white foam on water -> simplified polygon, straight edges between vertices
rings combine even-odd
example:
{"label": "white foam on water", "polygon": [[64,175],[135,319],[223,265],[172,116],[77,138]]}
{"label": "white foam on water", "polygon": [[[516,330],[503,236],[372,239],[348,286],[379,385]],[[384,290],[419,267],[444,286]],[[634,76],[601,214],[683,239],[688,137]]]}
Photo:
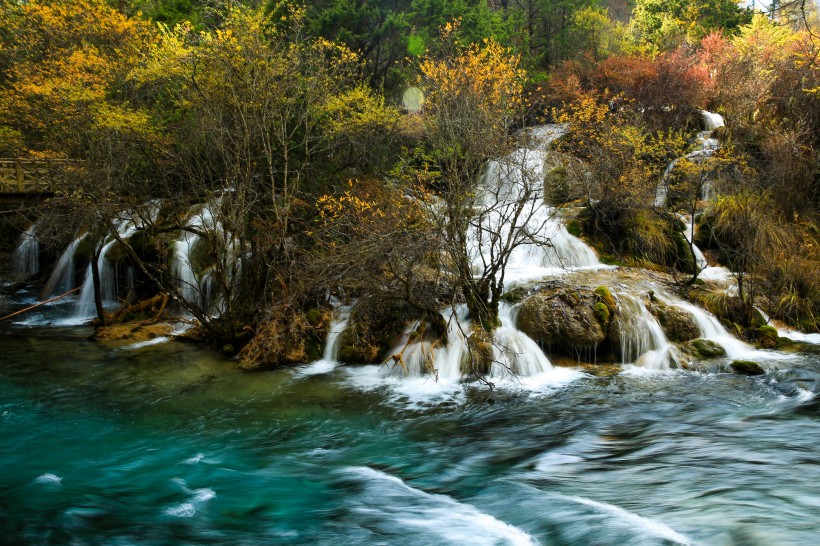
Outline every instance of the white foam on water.
{"label": "white foam on water", "polygon": [[203,488],[192,490],[188,488],[185,480],[178,478],[173,478],[172,481],[178,484],[183,491],[191,496],[189,500],[173,506],[168,507],[163,511],[167,515],[182,518],[192,518],[203,505],[217,496],[215,490],[208,488]]}
{"label": "white foam on water", "polygon": [[796,341],[813,344],[820,344],[820,333],[815,333],[809,334],[786,328],[782,329],[778,328],[778,336],[787,338]]}
{"label": "white foam on water", "polygon": [[445,495],[428,493],[410,486],[401,479],[368,467],[346,467],[341,473],[362,482],[364,486],[359,505],[353,508],[352,512],[367,519],[377,521],[381,530],[400,537],[409,543],[414,543],[413,534],[421,535],[420,540],[434,540],[436,544],[468,544],[476,546],[506,544],[518,546],[539,544],[534,538],[522,530],[481,511],[469,504],[463,503]]}
{"label": "white foam on water", "polygon": [[543,472],[550,472],[558,467],[580,463],[586,461],[582,457],[560,453],[550,452],[538,457],[535,464],[535,470]]}
{"label": "white foam on water", "polygon": [[52,485],[57,486],[62,484],[62,477],[56,475],[52,473],[45,473],[38,477],[33,481],[36,483],[48,485]]}
{"label": "white foam on water", "polygon": [[167,508],[165,511],[165,514],[176,517],[185,518],[189,518],[193,517],[196,513],[196,508],[192,503],[186,502],[179,505]]}
{"label": "white foam on water", "polygon": [[203,460],[204,456],[204,454],[202,453],[198,453],[182,462],[185,464],[196,464]]}
{"label": "white foam on water", "polygon": [[298,376],[309,376],[329,373],[335,369],[339,364],[338,361],[321,359],[314,362],[294,369],[294,374]]}
{"label": "white foam on water", "polygon": [[171,341],[171,338],[166,336],[158,336],[158,337],[144,341],[124,346],[119,349],[124,350],[136,350],[155,345],[161,344],[166,342]]}
{"label": "white foam on water", "polygon": [[595,509],[603,513],[616,518],[617,522],[634,530],[638,530],[669,541],[679,544],[687,545],[692,544],[691,540],[663,523],[647,518],[626,510],[618,506],[596,501],[582,497],[554,494],[553,497],[572,502],[578,503]]}
{"label": "white foam on water", "polygon": [[364,391],[385,390],[389,395],[389,401],[411,407],[421,408],[442,403],[463,403],[465,399],[464,388],[457,379],[441,378],[437,379],[429,375],[417,377],[405,377],[399,374],[394,375],[389,373],[390,365],[377,365],[359,366],[343,369],[346,376],[346,382],[353,387]]}

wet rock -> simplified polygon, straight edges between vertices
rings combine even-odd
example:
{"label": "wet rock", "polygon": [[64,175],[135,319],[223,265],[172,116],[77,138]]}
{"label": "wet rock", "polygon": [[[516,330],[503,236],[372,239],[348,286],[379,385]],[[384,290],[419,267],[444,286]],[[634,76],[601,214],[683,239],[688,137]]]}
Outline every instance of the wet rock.
{"label": "wet rock", "polygon": [[675,342],[683,342],[695,339],[700,336],[700,329],[691,313],[679,307],[672,305],[665,305],[657,301],[650,309],[657,318],[669,340]]}
{"label": "wet rock", "polygon": [[316,342],[321,342],[322,332],[312,327],[302,312],[289,308],[273,310],[267,320],[257,328],[256,334],[240,353],[240,368],[249,371],[268,369],[290,364],[303,363],[310,361],[316,354],[310,354],[309,347]]}
{"label": "wet rock", "polygon": [[734,373],[742,375],[756,376],[757,375],[763,375],[766,371],[755,361],[737,360],[732,362],[730,366]]}
{"label": "wet rock", "polygon": [[724,348],[714,341],[702,339],[696,339],[680,345],[683,350],[697,359],[707,359],[718,358],[726,356],[726,352]]}
{"label": "wet rock", "polygon": [[158,322],[151,324],[147,324],[137,321],[111,325],[97,329],[95,333],[95,339],[102,341],[129,341],[138,342],[147,341],[158,337],[171,335],[174,329],[173,325],[162,322]]}
{"label": "wet rock", "polygon": [[493,361],[493,349],[492,334],[481,327],[477,325],[473,325],[467,344],[468,349],[463,358],[460,367],[463,375],[475,377],[482,377],[490,373]]}
{"label": "wet rock", "polygon": [[762,325],[757,328],[756,332],[757,342],[760,347],[767,349],[773,349],[778,347],[779,343],[778,331],[774,327],[767,325]]}
{"label": "wet rock", "polygon": [[418,311],[405,302],[393,300],[387,301],[374,300],[360,303],[352,312],[348,325],[340,340],[339,361],[348,364],[369,364],[382,362],[391,348],[397,343],[408,323],[421,318]]}
{"label": "wet rock", "polygon": [[[594,291],[587,289],[577,289],[559,288],[537,294],[522,301],[518,316],[518,328],[543,346],[574,356],[580,351],[594,350],[607,339],[607,329],[610,318],[605,316],[604,310],[599,307],[596,315],[596,304],[603,303]],[[603,307],[609,310],[604,303]]]}

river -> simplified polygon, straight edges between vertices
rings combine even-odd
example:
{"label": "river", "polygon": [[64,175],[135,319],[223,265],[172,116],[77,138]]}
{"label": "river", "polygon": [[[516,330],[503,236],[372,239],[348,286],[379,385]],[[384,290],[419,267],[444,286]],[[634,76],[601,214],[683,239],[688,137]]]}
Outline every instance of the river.
{"label": "river", "polygon": [[0,535],[7,544],[385,544],[812,545],[820,534],[820,402],[820,355],[812,351],[781,360],[761,377],[674,371],[652,372],[628,366],[615,375],[599,376],[564,369],[538,380],[509,380],[493,386],[380,377],[376,367],[304,366],[263,373],[244,373],[223,356],[179,342],[116,346],[86,340],[91,329],[2,324],[0,340]]}

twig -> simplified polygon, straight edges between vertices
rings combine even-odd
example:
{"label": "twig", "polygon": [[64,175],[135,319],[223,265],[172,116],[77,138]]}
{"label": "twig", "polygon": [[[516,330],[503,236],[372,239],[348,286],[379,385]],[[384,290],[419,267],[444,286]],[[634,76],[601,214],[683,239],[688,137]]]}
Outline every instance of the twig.
{"label": "twig", "polygon": [[21,310],[15,312],[4,317],[0,318],[0,321],[7,319],[26,312],[44,305],[55,301],[65,297],[71,294],[82,288],[82,285],[69,291],[61,295],[39,303]]}

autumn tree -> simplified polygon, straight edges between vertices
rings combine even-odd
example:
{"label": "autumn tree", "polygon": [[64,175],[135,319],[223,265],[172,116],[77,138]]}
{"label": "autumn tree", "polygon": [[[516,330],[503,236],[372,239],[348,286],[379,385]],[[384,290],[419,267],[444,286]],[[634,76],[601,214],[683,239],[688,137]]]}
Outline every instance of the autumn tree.
{"label": "autumn tree", "polygon": [[[425,59],[421,66],[421,85],[427,95],[423,114],[426,144],[430,155],[430,164],[437,174],[431,181],[443,199],[438,213],[444,251],[452,262],[458,281],[458,289],[462,292],[473,319],[489,330],[496,326],[499,300],[503,290],[506,263],[513,249],[531,238],[524,227],[531,216],[533,204],[538,198],[542,183],[523,176],[514,198],[499,196],[497,184],[482,184],[482,174],[490,160],[503,161],[517,142],[511,133],[517,114],[521,111],[524,73],[519,66],[520,59],[492,40],[462,49],[452,38],[458,25],[448,24],[442,30],[442,55]],[[470,241],[478,240],[485,250],[480,259]],[[501,230],[502,216],[507,222]]]}

